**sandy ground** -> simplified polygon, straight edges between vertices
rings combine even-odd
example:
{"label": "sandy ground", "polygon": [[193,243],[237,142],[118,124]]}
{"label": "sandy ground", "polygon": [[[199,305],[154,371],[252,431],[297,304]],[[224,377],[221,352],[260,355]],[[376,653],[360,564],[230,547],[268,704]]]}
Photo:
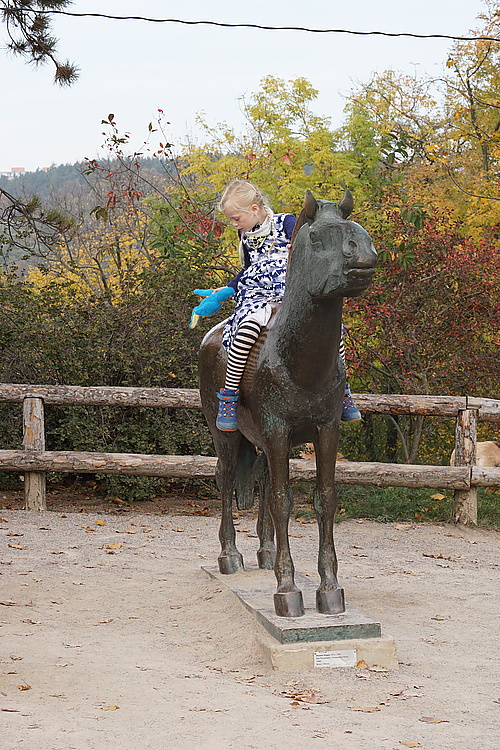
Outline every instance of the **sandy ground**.
{"label": "sandy ground", "polygon": [[[400,671],[372,671],[360,668],[321,668],[290,672],[269,672],[253,640],[259,626],[231,593],[202,571],[202,565],[214,566],[218,552],[217,518],[166,514],[74,512],[27,513],[18,509],[0,512],[1,747],[5,750],[99,750],[106,748],[133,750],[221,750],[334,748],[338,750],[401,750],[404,746],[432,750],[498,750],[500,743],[498,668],[499,533],[492,531],[420,524],[378,524],[365,521],[345,521],[336,527],[341,579],[349,603],[383,624],[383,632],[396,638]],[[291,522],[293,552],[297,570],[315,576],[317,526]],[[249,562],[255,561],[256,541],[252,516],[239,517],[239,546]]]}

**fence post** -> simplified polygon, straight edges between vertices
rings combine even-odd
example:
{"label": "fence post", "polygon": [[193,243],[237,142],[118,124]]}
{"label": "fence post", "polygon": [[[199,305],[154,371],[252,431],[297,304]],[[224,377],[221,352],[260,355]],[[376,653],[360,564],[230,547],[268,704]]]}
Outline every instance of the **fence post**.
{"label": "fence post", "polygon": [[[455,443],[455,466],[472,466],[476,464],[476,430],[478,411],[465,409],[458,411],[456,422]],[[477,525],[477,488],[472,486],[467,490],[454,490],[454,517],[455,523],[467,525]]]}
{"label": "fence post", "polygon": [[[42,398],[26,397],[23,401],[23,447],[25,451],[45,451],[44,419],[44,404]],[[25,509],[43,511],[47,509],[46,500],[46,472],[24,472],[24,487]]]}

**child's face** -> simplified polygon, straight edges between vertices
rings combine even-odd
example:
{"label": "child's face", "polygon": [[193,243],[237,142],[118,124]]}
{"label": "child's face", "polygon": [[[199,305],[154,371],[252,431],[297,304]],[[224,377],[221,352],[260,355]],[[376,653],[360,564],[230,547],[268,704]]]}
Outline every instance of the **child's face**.
{"label": "child's face", "polygon": [[243,232],[247,232],[251,230],[258,224],[263,222],[266,216],[266,213],[263,207],[259,207],[257,204],[253,204],[249,209],[229,209],[226,213],[226,215],[231,222],[232,226]]}

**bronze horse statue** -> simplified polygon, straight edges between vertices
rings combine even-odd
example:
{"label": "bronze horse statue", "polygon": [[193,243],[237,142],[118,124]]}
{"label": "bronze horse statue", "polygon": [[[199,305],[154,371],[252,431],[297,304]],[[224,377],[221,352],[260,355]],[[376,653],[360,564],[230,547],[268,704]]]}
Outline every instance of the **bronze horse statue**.
{"label": "bronze horse statue", "polygon": [[360,295],[371,283],[377,258],[370,236],[360,225],[347,219],[353,208],[352,195],[347,191],[339,204],[317,199],[308,191],[292,240],[284,298],[250,353],[241,383],[241,394],[237,412],[238,431],[220,432],[215,425],[217,410],[216,392],[224,381],[227,354],[221,343],[224,322],[210,330],[201,342],[199,363],[200,391],[203,410],[212,434],[218,458],[217,479],[222,501],[222,515],[219,536],[222,550],[218,559],[220,572],[229,574],[243,568],[243,559],[236,546],[232,510],[234,494],[240,509],[251,507],[256,483],[260,485],[261,499],[257,524],[260,546],[257,556],[260,568],[275,569],[278,589],[274,596],[275,611],[279,616],[294,617],[304,614],[302,592],[296,587],[288,536],[288,525],[293,503],[289,479],[289,457],[291,448],[306,442],[314,443],[317,470],[314,505],[319,531],[318,567],[320,583],[316,596],[316,609],[323,614],[337,614],[345,610],[343,591],[337,580],[337,562],[333,536],[336,496],[334,477],[345,376],[339,353],[343,297]]}

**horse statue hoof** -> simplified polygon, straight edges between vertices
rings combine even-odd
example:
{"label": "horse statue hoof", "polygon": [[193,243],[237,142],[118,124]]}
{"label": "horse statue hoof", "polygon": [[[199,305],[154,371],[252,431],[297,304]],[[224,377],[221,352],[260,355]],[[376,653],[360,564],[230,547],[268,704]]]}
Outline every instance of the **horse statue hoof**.
{"label": "horse statue hoof", "polygon": [[316,608],[319,613],[324,614],[339,614],[345,612],[344,592],[343,588],[339,587],[338,588],[327,590],[317,590],[316,595]]}
{"label": "horse statue hoof", "polygon": [[263,549],[259,549],[257,553],[257,557],[258,565],[259,569],[274,570],[274,566],[275,562],[276,554],[275,550]]}
{"label": "horse statue hoof", "polygon": [[218,557],[218,562],[219,570],[221,574],[232,574],[244,569],[244,564],[242,555],[239,553],[233,553],[225,555],[223,554]]}
{"label": "horse statue hoof", "polygon": [[275,611],[278,616],[285,617],[299,617],[304,615],[304,608],[302,592],[299,590],[296,591],[288,592],[278,592],[274,594],[274,601]]}

